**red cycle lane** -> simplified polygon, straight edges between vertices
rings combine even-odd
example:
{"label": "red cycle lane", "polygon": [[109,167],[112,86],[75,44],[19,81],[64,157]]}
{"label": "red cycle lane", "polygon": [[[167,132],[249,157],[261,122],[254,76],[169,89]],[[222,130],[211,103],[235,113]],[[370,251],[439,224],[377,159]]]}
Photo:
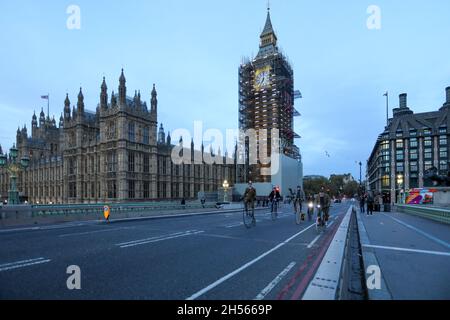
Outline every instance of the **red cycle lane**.
{"label": "red cycle lane", "polygon": [[[317,270],[333,238],[336,233],[346,211],[345,211],[338,214],[336,219],[334,220],[333,227],[327,230],[326,234],[316,248],[314,248],[285,287],[281,290],[277,297],[277,300],[284,300],[289,293],[291,292],[293,287],[300,281],[291,297],[288,299],[293,300],[297,300],[301,297]],[[306,271],[306,273],[302,278],[302,274]]]}

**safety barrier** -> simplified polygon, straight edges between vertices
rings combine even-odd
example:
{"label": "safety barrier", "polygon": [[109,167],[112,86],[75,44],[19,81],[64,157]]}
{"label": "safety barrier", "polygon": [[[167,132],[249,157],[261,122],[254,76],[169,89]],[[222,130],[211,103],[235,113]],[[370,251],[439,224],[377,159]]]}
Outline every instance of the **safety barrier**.
{"label": "safety barrier", "polygon": [[396,211],[400,212],[414,215],[437,221],[448,224],[450,224],[450,209],[443,208],[429,207],[422,205],[396,205]]}
{"label": "safety barrier", "polygon": [[[74,204],[72,205],[19,205],[15,206],[11,205],[0,207],[0,219],[27,217],[42,217],[57,216],[80,215],[102,215],[105,204]],[[176,203],[165,202],[161,203],[156,202],[154,203],[140,203],[118,204],[106,204],[110,207],[111,213],[139,213],[153,211],[159,211],[210,208],[216,208],[216,203],[206,203],[203,205],[199,203],[187,203],[183,205]]]}

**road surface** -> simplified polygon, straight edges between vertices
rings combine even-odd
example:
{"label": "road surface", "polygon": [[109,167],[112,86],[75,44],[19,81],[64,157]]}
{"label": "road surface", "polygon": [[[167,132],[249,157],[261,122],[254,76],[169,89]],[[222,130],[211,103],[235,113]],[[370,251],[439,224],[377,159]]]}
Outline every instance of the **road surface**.
{"label": "road surface", "polygon": [[[0,299],[149,299],[166,300],[203,299],[210,300],[235,299],[239,300],[266,299],[300,299],[314,273],[333,234],[349,207],[347,204],[335,204],[332,209],[329,230],[318,235],[312,222],[305,221],[296,226],[291,206],[284,206],[277,220],[273,222],[267,210],[257,212],[257,226],[248,230],[243,226],[241,212],[167,219],[132,221],[106,224],[98,222],[72,223],[42,227],[38,229],[22,228],[0,230]],[[67,279],[73,274],[67,273],[67,268],[73,265],[80,267],[80,289],[68,290]]]}

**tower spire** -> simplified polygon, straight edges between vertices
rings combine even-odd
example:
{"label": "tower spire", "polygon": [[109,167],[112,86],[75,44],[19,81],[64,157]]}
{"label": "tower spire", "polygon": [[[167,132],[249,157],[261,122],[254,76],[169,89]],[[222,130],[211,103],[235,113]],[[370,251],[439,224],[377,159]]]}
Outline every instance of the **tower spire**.
{"label": "tower spire", "polygon": [[119,80],[119,103],[124,107],[125,107],[126,101],[126,81],[123,68],[122,67],[121,74]]}
{"label": "tower spire", "polygon": [[105,77],[103,77],[103,80],[101,86],[100,100],[100,104],[101,108],[106,109],[107,109],[108,98],[107,91],[107,87],[105,79]]}
{"label": "tower spire", "polygon": [[78,115],[81,116],[84,114],[84,96],[82,92],[82,88],[80,86],[80,90],[78,95],[77,110]]}
{"label": "tower spire", "polygon": [[270,9],[270,7],[268,7],[267,11],[267,15],[265,25],[263,30],[261,34],[261,38],[262,37],[266,35],[270,35],[273,34],[275,37],[275,33],[271,22]]}
{"label": "tower spire", "polygon": [[260,49],[258,53],[257,58],[276,53],[278,51],[277,46],[277,37],[273,28],[271,20],[270,9],[270,3],[268,2],[267,10],[267,14],[265,24],[263,30],[260,35]]}
{"label": "tower spire", "polygon": [[157,111],[157,103],[158,105],[157,96],[157,92],[155,86],[155,84],[153,84],[153,88],[151,94],[151,112],[156,113]]}
{"label": "tower spire", "polygon": [[66,97],[64,103],[65,107],[64,108],[64,115],[65,119],[69,120],[71,116],[70,115],[70,101],[68,95],[68,93],[66,93]]}

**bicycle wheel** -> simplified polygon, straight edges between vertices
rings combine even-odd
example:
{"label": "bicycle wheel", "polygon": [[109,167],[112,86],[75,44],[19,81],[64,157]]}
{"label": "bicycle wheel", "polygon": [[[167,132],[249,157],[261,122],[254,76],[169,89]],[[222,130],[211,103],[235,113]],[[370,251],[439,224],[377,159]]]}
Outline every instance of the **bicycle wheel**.
{"label": "bicycle wheel", "polygon": [[301,212],[300,212],[298,204],[296,204],[295,207],[295,215],[296,223],[297,225],[301,223]]}
{"label": "bicycle wheel", "polygon": [[272,221],[276,220],[277,216],[277,210],[278,204],[276,201],[273,206],[273,211],[272,209],[271,215]]}
{"label": "bicycle wheel", "polygon": [[320,233],[322,226],[321,212],[320,211],[317,213],[316,224],[316,230],[319,234]]}
{"label": "bicycle wheel", "polygon": [[253,223],[254,216],[252,215],[251,211],[249,211],[244,208],[243,211],[243,222],[246,228],[251,228],[251,227]]}
{"label": "bicycle wheel", "polygon": [[321,233],[323,226],[322,228],[321,222],[317,221],[316,224],[316,229],[317,233]]}

